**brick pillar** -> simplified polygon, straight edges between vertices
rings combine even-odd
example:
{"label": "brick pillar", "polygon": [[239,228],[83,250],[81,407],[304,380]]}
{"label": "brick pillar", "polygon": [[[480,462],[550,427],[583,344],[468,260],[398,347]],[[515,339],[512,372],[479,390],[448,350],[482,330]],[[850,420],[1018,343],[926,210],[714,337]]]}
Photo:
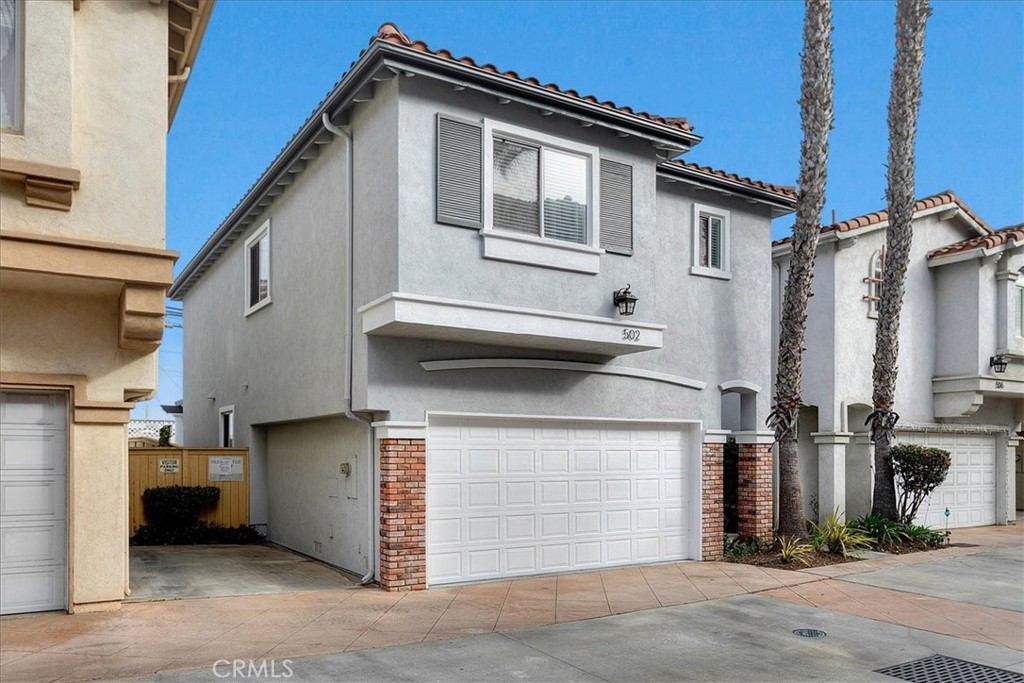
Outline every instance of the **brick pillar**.
{"label": "brick pillar", "polygon": [[770,542],[773,537],[773,464],[772,443],[759,435],[750,435],[754,438],[746,439],[739,433],[736,440],[739,444],[738,469],[738,515],[739,535],[745,539],[756,538]]}
{"label": "brick pillar", "polygon": [[426,589],[425,504],[425,439],[382,438],[379,442],[380,454],[380,586],[389,591]]}
{"label": "brick pillar", "polygon": [[701,474],[702,498],[702,539],[701,560],[721,560],[724,555],[724,484],[723,469],[724,443],[704,443],[702,450],[702,470]]}

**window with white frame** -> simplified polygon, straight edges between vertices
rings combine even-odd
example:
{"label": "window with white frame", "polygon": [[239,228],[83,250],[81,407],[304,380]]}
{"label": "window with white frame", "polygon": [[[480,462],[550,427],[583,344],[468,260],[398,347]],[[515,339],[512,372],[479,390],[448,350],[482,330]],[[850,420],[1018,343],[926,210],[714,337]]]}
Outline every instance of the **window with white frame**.
{"label": "window with white frame", "polygon": [[21,63],[23,32],[20,23],[20,3],[16,0],[0,0],[0,128],[19,130],[21,125],[22,67]]}
{"label": "window with white frame", "polygon": [[1016,283],[1014,305],[1015,331],[1017,338],[1024,338],[1024,272],[1018,278]]}
{"label": "window with white frame", "polygon": [[729,212],[715,207],[695,204],[693,219],[693,255],[691,274],[722,278],[727,280],[730,276],[729,229],[730,216]]}
{"label": "window with white frame", "polygon": [[872,318],[877,318],[884,272],[886,250],[884,246],[882,249],[873,253],[869,263],[868,276],[864,278],[864,282],[868,284],[868,290],[863,299],[868,302],[868,316]]}
{"label": "window with white frame", "polygon": [[221,447],[234,447],[234,405],[220,408],[220,437],[219,441]]}
{"label": "window with white frame", "polygon": [[271,302],[271,276],[270,221],[266,220],[245,242],[246,264],[245,272],[246,284],[246,300],[245,304],[246,316]]}

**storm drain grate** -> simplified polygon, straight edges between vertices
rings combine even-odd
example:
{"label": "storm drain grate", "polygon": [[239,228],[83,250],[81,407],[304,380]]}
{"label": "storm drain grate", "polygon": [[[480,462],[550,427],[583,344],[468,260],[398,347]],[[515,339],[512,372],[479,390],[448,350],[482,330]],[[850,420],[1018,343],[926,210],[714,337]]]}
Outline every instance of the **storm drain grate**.
{"label": "storm drain grate", "polygon": [[793,631],[793,634],[801,637],[812,638],[818,638],[827,636],[826,632],[820,630],[803,628],[801,629],[797,629]]}
{"label": "storm drain grate", "polygon": [[1024,683],[1024,675],[1014,672],[936,654],[925,658],[876,670],[875,672],[915,683]]}

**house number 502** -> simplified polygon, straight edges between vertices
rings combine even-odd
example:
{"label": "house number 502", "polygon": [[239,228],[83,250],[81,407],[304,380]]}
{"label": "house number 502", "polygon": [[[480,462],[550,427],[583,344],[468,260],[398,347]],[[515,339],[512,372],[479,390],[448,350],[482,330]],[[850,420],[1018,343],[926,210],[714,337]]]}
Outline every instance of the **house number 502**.
{"label": "house number 502", "polygon": [[622,328],[622,340],[629,341],[638,341],[640,337],[640,330],[633,328]]}

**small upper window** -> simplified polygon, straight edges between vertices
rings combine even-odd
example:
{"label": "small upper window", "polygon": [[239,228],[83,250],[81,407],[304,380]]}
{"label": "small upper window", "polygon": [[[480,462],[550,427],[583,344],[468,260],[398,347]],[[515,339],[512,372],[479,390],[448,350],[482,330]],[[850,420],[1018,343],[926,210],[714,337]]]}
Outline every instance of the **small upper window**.
{"label": "small upper window", "polygon": [[691,269],[692,274],[729,279],[730,275],[729,253],[729,212],[708,206],[695,205],[693,227],[693,261]]}
{"label": "small upper window", "polygon": [[270,224],[269,219],[251,236],[245,241],[246,257],[246,315],[270,303],[271,299]]}
{"label": "small upper window", "polygon": [[1015,319],[1015,326],[1016,336],[1024,338],[1024,283],[1019,279],[1016,287],[1014,307]]}
{"label": "small upper window", "polygon": [[21,49],[22,31],[19,24],[20,12],[18,0],[0,0],[0,128],[19,130],[21,126]]}
{"label": "small upper window", "polygon": [[886,250],[884,246],[882,249],[873,253],[870,260],[868,276],[864,278],[864,282],[868,284],[868,290],[863,299],[868,302],[868,316],[872,318],[877,318],[884,272]]}
{"label": "small upper window", "polygon": [[229,448],[234,446],[234,405],[220,408],[220,446]]}

